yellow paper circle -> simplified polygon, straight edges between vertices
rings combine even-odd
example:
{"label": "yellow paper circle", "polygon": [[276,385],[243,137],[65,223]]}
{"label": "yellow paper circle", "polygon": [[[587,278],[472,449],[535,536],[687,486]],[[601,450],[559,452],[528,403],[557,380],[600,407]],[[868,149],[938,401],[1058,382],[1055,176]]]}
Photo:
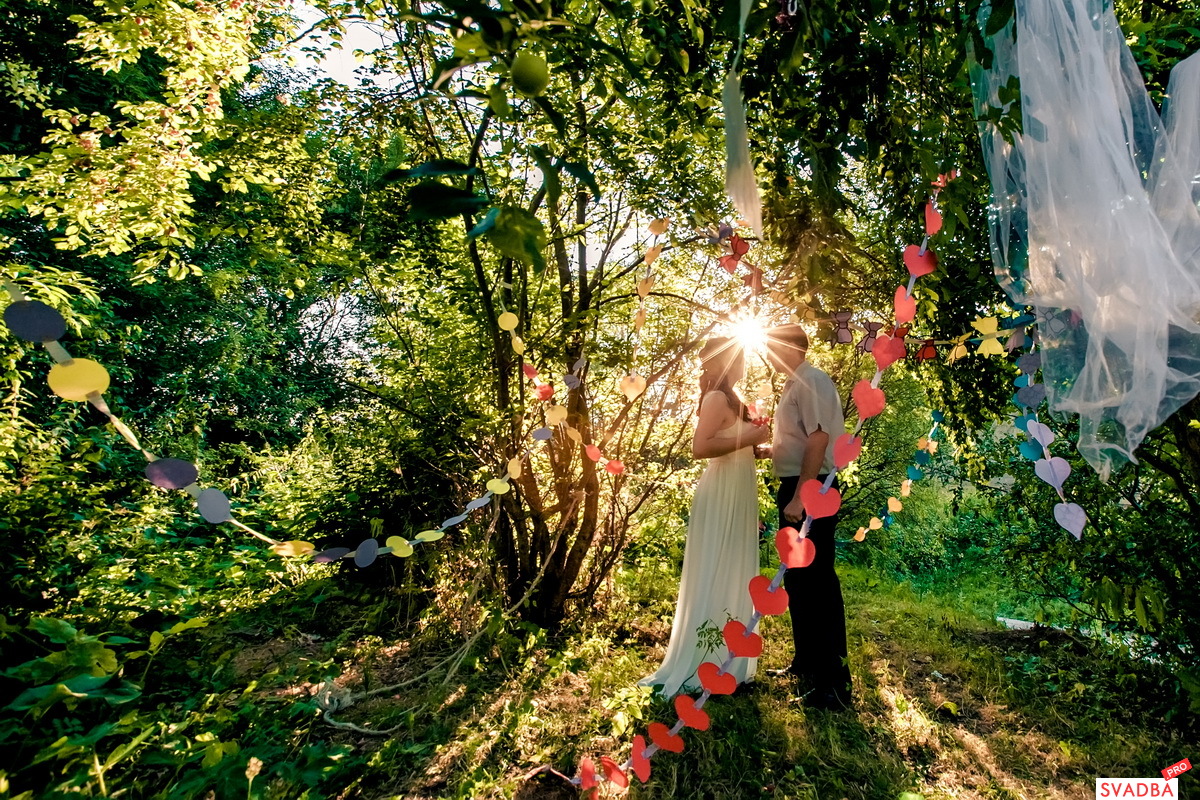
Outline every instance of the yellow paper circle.
{"label": "yellow paper circle", "polygon": [[582,443],[582,436],[577,429],[568,426],[565,430],[568,437],[573,441],[580,444]]}
{"label": "yellow paper circle", "polygon": [[894,497],[889,497],[887,504],[888,509],[890,513],[896,513],[902,511],[903,505],[900,500]]}
{"label": "yellow paper circle", "polygon": [[108,373],[102,365],[90,359],[73,359],[70,363],[54,365],[49,372],[48,381],[51,390],[57,395],[69,401],[82,402],[87,400],[87,395],[93,392],[103,393],[108,389],[110,380]]}
{"label": "yellow paper circle", "polygon": [[390,536],[385,541],[385,546],[392,549],[392,555],[398,557],[406,557],[412,555],[413,549],[411,545],[404,537],[396,536]]}
{"label": "yellow paper circle", "polygon": [[277,555],[290,557],[307,555],[315,550],[314,545],[308,542],[294,540],[277,543],[271,546],[271,550]]}
{"label": "yellow paper circle", "polygon": [[515,457],[510,459],[507,466],[507,472],[510,478],[515,479],[519,478],[522,473],[522,463],[520,457]]}
{"label": "yellow paper circle", "polygon": [[444,537],[444,531],[440,530],[428,530],[420,533],[414,538],[418,541],[425,542],[434,542]]}
{"label": "yellow paper circle", "polygon": [[525,346],[522,339],[514,333],[512,336],[512,346],[513,350],[516,355],[523,355],[525,351]]}
{"label": "yellow paper circle", "polygon": [[504,312],[498,317],[497,322],[499,326],[502,330],[509,331],[515,330],[519,323],[519,319],[517,315],[511,312]]}
{"label": "yellow paper circle", "polygon": [[550,428],[558,425],[566,420],[568,413],[567,409],[560,405],[556,405],[549,407],[546,411],[546,423]]}
{"label": "yellow paper circle", "polygon": [[487,481],[486,488],[496,495],[502,495],[507,493],[510,489],[510,485],[506,479],[499,478],[495,478]]}

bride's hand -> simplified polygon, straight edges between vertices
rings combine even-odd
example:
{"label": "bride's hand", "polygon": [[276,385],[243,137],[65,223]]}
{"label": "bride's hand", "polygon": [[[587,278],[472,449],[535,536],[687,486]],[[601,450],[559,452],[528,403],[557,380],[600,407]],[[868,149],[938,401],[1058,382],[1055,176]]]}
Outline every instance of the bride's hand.
{"label": "bride's hand", "polygon": [[741,446],[761,445],[771,440],[772,436],[770,429],[765,426],[757,426],[744,434],[741,438]]}

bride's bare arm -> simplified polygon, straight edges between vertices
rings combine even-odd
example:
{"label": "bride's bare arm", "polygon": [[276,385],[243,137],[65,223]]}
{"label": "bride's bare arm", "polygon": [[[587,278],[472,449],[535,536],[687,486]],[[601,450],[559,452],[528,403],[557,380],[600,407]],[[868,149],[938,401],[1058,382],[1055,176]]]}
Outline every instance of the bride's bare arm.
{"label": "bride's bare arm", "polygon": [[737,414],[722,393],[712,392],[705,396],[701,401],[699,418],[693,440],[692,448],[693,458],[712,458],[727,454],[746,446],[761,444],[770,439],[770,432],[764,427],[756,427],[737,437],[716,437],[717,433],[732,425],[738,419]]}

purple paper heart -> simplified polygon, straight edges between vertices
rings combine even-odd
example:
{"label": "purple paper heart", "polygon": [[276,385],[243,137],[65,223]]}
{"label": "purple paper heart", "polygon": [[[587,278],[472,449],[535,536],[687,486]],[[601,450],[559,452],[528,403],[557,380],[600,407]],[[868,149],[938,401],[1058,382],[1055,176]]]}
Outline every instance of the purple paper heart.
{"label": "purple paper heart", "polygon": [[1077,540],[1081,538],[1083,529],[1088,521],[1086,514],[1080,506],[1074,503],[1060,503],[1054,507],[1054,516],[1057,523],[1062,527],[1074,535]]}
{"label": "purple paper heart", "polygon": [[1036,408],[1045,399],[1046,391],[1044,384],[1032,384],[1018,390],[1017,397],[1020,403],[1027,407]]}
{"label": "purple paper heart", "polygon": [[1060,457],[1055,457],[1048,459],[1041,459],[1035,463],[1035,472],[1041,480],[1059,490],[1071,472],[1070,466],[1066,460]]}
{"label": "purple paper heart", "polygon": [[575,374],[565,374],[562,379],[563,383],[570,389],[575,389],[579,387],[581,383],[580,379]]}
{"label": "purple paper heart", "polygon": [[459,524],[467,519],[467,514],[460,514],[443,521],[439,528],[446,529]]}
{"label": "purple paper heart", "polygon": [[1041,355],[1039,351],[1032,353],[1027,353],[1021,356],[1017,360],[1017,365],[1021,372],[1027,374],[1031,374],[1041,367]]}
{"label": "purple paper heart", "polygon": [[1046,425],[1036,421],[1030,421],[1027,426],[1027,432],[1030,437],[1044,447],[1048,447],[1056,438],[1055,433]]}
{"label": "purple paper heart", "polygon": [[533,431],[532,438],[539,441],[547,441],[552,437],[553,432],[550,428],[542,427]]}

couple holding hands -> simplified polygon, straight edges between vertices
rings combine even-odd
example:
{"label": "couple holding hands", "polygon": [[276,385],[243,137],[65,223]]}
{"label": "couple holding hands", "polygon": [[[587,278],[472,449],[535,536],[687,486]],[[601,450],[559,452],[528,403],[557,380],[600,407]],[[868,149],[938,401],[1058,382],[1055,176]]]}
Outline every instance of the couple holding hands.
{"label": "couple holding hands", "polygon": [[[770,457],[781,483],[778,496],[779,525],[799,528],[805,513],[797,488],[811,478],[823,480],[834,469],[833,442],[845,430],[841,399],[830,377],[806,361],[809,339],[800,325],[784,325],[768,330],[767,355],[772,367],[788,376],[775,410],[774,433],[760,420],[753,420],[732,387],[744,376],[744,353],[733,339],[711,338],[701,350],[700,407],[693,443],[693,457],[710,459],[696,487],[690,513],[679,596],[668,649],[660,669],[639,683],[657,687],[667,697],[699,687],[696,670],[704,660],[722,661],[727,653],[722,643],[712,653],[700,644],[704,628],[721,629],[730,618],[746,622],[754,611],[746,586],[759,572],[759,535],[756,457]],[[778,672],[798,678],[806,707],[839,710],[851,707],[851,682],[847,659],[845,614],[840,584],[834,568],[836,515],[814,520],[808,533],[817,551],[809,567],[788,569],[784,580],[793,631],[794,655],[790,666]],[[756,673],[757,659],[736,658],[729,670],[742,684]]]}

